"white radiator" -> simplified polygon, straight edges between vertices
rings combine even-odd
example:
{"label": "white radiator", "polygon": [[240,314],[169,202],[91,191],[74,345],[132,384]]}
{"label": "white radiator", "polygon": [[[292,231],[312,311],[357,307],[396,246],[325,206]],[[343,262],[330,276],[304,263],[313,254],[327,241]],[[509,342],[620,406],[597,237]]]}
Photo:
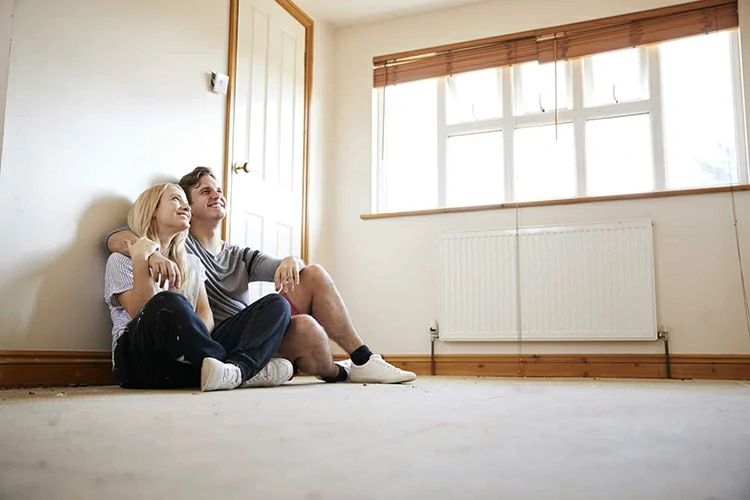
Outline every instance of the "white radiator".
{"label": "white radiator", "polygon": [[[552,341],[565,340],[651,340],[657,339],[652,224],[650,219],[609,223],[523,228],[517,234],[515,229],[445,233],[442,237],[440,283],[440,339],[448,341],[477,341],[516,340]],[[519,314],[518,301],[519,289],[521,298]]]}

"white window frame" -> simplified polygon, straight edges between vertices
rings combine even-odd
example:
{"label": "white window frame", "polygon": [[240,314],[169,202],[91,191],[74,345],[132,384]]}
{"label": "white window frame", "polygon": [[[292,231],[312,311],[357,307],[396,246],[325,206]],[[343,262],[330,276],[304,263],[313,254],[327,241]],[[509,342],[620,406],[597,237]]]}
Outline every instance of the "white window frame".
{"label": "white window frame", "polygon": [[739,178],[735,184],[746,184],[750,183],[750,173],[748,169],[748,160],[747,139],[743,93],[742,66],[740,48],[739,30],[732,30],[730,33],[730,53],[732,65],[733,87],[734,108],[735,122],[736,146],[738,157],[738,166]]}
{"label": "white window frame", "polygon": [[[577,197],[588,197],[586,161],[586,122],[593,119],[614,118],[646,114],[650,116],[653,163],[653,184],[655,192],[668,190],[661,90],[662,86],[658,45],[639,48],[641,67],[648,90],[648,99],[606,105],[586,106],[585,89],[592,87],[583,83],[592,78],[590,69],[585,68],[585,58],[566,61],[568,100],[571,107],[557,110],[557,124],[574,124]],[[511,67],[503,67],[502,74],[503,113],[501,118],[454,124],[447,124],[447,77],[438,79],[437,126],[438,149],[437,156],[438,181],[437,208],[447,208],[447,146],[449,137],[486,132],[502,132],[504,144],[503,155],[504,190],[502,203],[515,202],[514,130],[519,128],[555,125],[555,110],[516,116],[516,110],[520,104],[520,72]],[[739,178],[733,180],[733,184],[749,184],[748,156],[743,103],[741,65],[738,30],[733,30],[729,32],[734,94],[735,123]],[[383,142],[383,120],[384,102],[387,97],[385,88],[380,88],[373,94],[373,126],[377,129],[373,134],[373,213],[381,213],[387,210],[387,169],[382,160]]]}

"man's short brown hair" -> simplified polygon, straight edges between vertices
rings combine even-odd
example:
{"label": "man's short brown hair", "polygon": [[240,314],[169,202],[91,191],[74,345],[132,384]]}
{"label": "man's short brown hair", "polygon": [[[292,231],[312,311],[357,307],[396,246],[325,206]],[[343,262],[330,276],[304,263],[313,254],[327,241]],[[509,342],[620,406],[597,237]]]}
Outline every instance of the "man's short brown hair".
{"label": "man's short brown hair", "polygon": [[211,169],[203,166],[199,166],[189,173],[185,175],[180,179],[179,184],[186,194],[188,202],[192,204],[191,195],[191,189],[197,185],[202,177],[207,175],[217,180]]}

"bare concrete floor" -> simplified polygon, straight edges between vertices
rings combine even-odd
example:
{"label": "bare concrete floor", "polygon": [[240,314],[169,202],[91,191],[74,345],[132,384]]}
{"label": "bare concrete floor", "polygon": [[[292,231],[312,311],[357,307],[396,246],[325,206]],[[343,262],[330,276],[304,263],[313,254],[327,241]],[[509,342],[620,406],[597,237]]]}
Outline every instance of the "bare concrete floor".
{"label": "bare concrete floor", "polygon": [[148,392],[107,388],[0,391],[0,499],[134,499],[139,498],[280,499],[750,499],[750,383],[739,382],[475,379],[422,377],[413,386],[327,385],[305,378],[275,389],[250,389],[205,394],[194,391]]}

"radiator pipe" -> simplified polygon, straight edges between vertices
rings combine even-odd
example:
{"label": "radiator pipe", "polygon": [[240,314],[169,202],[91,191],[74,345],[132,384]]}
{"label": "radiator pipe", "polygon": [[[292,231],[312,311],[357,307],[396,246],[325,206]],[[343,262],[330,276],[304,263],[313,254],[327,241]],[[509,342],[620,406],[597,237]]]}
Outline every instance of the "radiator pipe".
{"label": "radiator pipe", "polygon": [[435,340],[434,337],[431,341],[431,345],[430,372],[431,376],[435,376]]}
{"label": "radiator pipe", "polygon": [[431,345],[430,366],[430,372],[431,376],[436,376],[435,357],[435,341],[439,340],[438,327],[437,321],[433,321],[429,330],[430,332]]}
{"label": "radiator pipe", "polygon": [[665,353],[665,358],[666,376],[667,380],[672,378],[671,371],[671,364],[669,348],[669,337],[667,328],[663,326],[663,329],[658,332],[658,338],[664,341]]}

